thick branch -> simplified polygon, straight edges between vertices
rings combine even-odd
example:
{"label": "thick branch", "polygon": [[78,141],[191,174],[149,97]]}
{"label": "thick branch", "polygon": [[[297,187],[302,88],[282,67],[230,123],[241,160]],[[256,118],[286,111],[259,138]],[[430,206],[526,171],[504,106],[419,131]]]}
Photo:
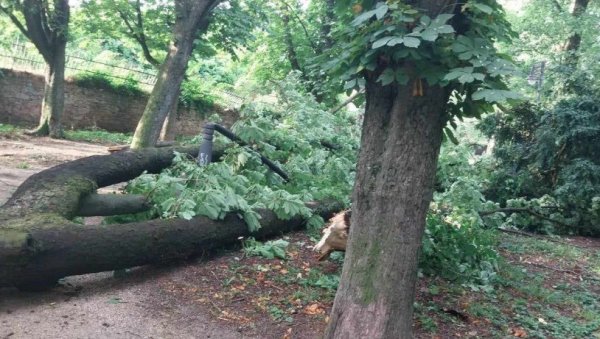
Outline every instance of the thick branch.
{"label": "thick branch", "polygon": [[[262,228],[256,232],[249,232],[248,227],[234,212],[218,222],[204,217],[197,217],[191,220],[174,219],[112,225],[82,226],[51,214],[35,214],[19,219],[8,220],[3,224],[0,218],[0,286],[14,286],[29,289],[45,287],[66,276],[111,270],[143,265],[203,253],[238,242],[238,237],[253,236],[257,238],[269,237],[296,229],[305,225],[305,220],[299,217],[288,220],[279,220],[273,212],[266,210],[260,210]],[[341,209],[338,203],[309,204],[313,210],[324,218]]]}
{"label": "thick branch", "polygon": [[126,214],[132,214],[149,210],[151,206],[146,197],[142,195],[104,194],[90,194],[81,200],[79,209],[77,213],[78,216],[108,216]]}
{"label": "thick branch", "polygon": [[[175,149],[167,148],[156,149],[152,148],[137,152],[127,152],[94,156],[80,159],[67,163],[59,165],[31,176],[22,184],[2,208],[7,213],[14,215],[22,215],[28,213],[55,213],[66,218],[70,218],[76,215],[79,208],[79,202],[84,196],[94,193],[97,188],[107,186],[133,179],[146,171],[150,173],[157,173],[170,165],[174,156],[174,150],[196,157],[197,153],[197,147]],[[212,158],[218,158],[222,151],[216,151]]]}
{"label": "thick branch", "polygon": [[354,93],[345,101],[330,111],[331,114],[335,114],[336,113],[343,108],[354,101],[358,96],[364,93],[364,89],[359,89],[361,90],[357,91]]}

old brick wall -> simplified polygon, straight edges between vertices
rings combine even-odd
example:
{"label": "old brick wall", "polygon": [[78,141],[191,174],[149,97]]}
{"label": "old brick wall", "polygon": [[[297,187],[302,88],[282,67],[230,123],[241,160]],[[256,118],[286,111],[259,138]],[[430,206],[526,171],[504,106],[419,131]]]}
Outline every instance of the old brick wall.
{"label": "old brick wall", "polygon": [[[114,132],[133,132],[146,104],[147,97],[136,97],[121,95],[105,89],[94,89],[80,87],[68,79],[65,85],[65,110],[62,120],[64,127],[68,129],[87,129],[98,128]],[[12,71],[3,69],[0,78],[0,122],[29,127],[35,127],[38,123],[43,95],[44,83],[43,76],[29,73]],[[175,129],[177,135],[194,135],[199,133],[204,122],[201,114],[185,108],[180,108]],[[224,124],[229,126],[237,119],[237,113],[229,110],[215,109],[215,112],[205,112],[204,117],[216,112],[222,115]]]}

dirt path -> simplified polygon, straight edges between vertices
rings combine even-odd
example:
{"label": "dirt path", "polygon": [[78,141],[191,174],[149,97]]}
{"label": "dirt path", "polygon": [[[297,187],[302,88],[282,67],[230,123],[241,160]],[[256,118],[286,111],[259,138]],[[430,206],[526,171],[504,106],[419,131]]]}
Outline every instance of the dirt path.
{"label": "dirt path", "polygon": [[[236,328],[228,328],[216,323],[207,315],[206,310],[194,303],[188,303],[177,300],[164,290],[168,283],[184,279],[184,267],[170,269],[142,268],[131,271],[125,278],[115,279],[111,272],[65,278],[65,285],[42,293],[25,293],[10,289],[0,289],[0,339],[12,338],[251,338],[238,332]],[[21,182],[31,175],[49,167],[68,161],[87,156],[106,153],[106,146],[43,138],[32,138],[13,135],[10,139],[0,137],[0,204],[4,203]]]}

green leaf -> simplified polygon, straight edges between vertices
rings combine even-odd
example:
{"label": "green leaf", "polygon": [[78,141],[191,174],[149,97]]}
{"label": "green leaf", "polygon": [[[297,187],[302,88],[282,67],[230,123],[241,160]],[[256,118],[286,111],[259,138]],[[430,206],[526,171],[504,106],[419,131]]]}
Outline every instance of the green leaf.
{"label": "green leaf", "polygon": [[385,4],[378,4],[378,7],[374,10],[377,19],[380,20],[383,18],[388,11],[389,7]]}
{"label": "green leaf", "polygon": [[453,144],[458,145],[459,143],[458,139],[455,137],[451,129],[446,127],[445,126],[444,131],[446,136]]}
{"label": "green leaf", "polygon": [[373,43],[372,48],[372,49],[376,49],[386,45],[389,41],[393,39],[394,37],[387,36],[379,39]]}
{"label": "green leaf", "polygon": [[421,34],[422,39],[428,41],[435,41],[438,37],[439,36],[436,30],[427,28],[429,29],[425,29]]}
{"label": "green leaf", "polygon": [[471,4],[482,12],[486,14],[490,14],[493,12],[493,8],[487,5],[479,3],[473,3]]}
{"label": "green leaf", "polygon": [[395,73],[393,69],[388,67],[384,71],[378,78],[377,81],[382,83],[381,84],[384,86],[388,85],[394,81],[395,79]]}
{"label": "green leaf", "polygon": [[195,215],[196,214],[192,211],[182,211],[178,213],[178,215],[179,217],[184,219],[187,220],[191,220]]}
{"label": "green leaf", "polygon": [[387,46],[395,46],[395,45],[403,43],[404,39],[401,37],[394,37],[387,42]]}
{"label": "green leaf", "polygon": [[443,80],[450,81],[458,79],[458,81],[462,83],[471,82],[475,79],[474,78],[472,74],[474,69],[473,67],[464,67],[462,68],[456,68],[449,71],[451,72],[447,74],[443,79]]}
{"label": "green leaf", "polygon": [[259,220],[260,216],[260,215],[253,211],[249,211],[251,212],[244,212],[243,214],[243,218],[248,227],[249,231],[253,232],[258,231],[261,227]]}
{"label": "green leaf", "polygon": [[454,15],[455,14],[453,14],[444,13],[439,15],[433,20],[432,25],[439,26],[440,26],[448,22]]}
{"label": "green leaf", "polygon": [[522,98],[520,94],[516,92],[507,90],[489,89],[483,89],[479,90],[472,95],[472,100],[483,100],[489,102],[501,102],[505,101],[509,99],[514,99],[518,100]]}
{"label": "green leaf", "polygon": [[447,34],[454,33],[455,31],[453,27],[449,25],[443,25],[437,28],[437,32],[441,34]]}
{"label": "green leaf", "polygon": [[404,40],[404,45],[407,47],[412,48],[416,48],[420,45],[421,41],[419,39],[412,37],[405,37]]}
{"label": "green leaf", "polygon": [[344,90],[354,88],[356,85],[357,80],[355,79],[351,79],[353,80],[350,80],[345,83],[343,88]]}
{"label": "green leaf", "polygon": [[371,10],[363,13],[356,17],[351,23],[352,26],[358,26],[365,22],[375,15],[375,11],[373,10]]}

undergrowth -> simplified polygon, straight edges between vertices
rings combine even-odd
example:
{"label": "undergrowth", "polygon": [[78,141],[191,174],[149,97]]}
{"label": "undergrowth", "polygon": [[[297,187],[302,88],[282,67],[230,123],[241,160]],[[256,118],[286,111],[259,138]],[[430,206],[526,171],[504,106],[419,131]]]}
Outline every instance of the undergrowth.
{"label": "undergrowth", "polygon": [[109,132],[104,130],[98,129],[94,129],[90,130],[65,130],[65,138],[69,140],[77,141],[81,141],[102,144],[130,144],[132,136],[131,133],[127,133]]}

